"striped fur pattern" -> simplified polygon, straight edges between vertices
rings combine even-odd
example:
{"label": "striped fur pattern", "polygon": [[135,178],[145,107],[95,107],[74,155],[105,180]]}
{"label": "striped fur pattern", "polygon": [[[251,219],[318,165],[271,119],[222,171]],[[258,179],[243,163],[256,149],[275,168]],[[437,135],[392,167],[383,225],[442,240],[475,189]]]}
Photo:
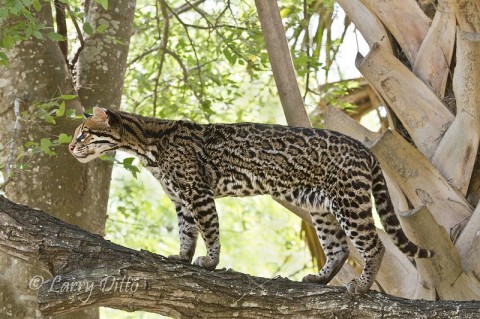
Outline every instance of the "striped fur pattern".
{"label": "striped fur pattern", "polygon": [[134,153],[160,182],[175,206],[178,217],[180,241],[180,253],[172,258],[188,262],[193,258],[198,234],[202,235],[207,247],[207,255],[196,259],[195,264],[208,269],[214,269],[220,260],[219,222],[213,198],[227,196],[247,196],[265,194],[287,201],[309,211],[319,238],[328,260],[318,274],[306,275],[304,281],[327,284],[340,269],[349,255],[347,236],[365,260],[363,272],[359,278],[349,283],[347,287],[350,293],[362,293],[367,291],[374,282],[385,250],[376,232],[372,215],[371,193],[383,226],[397,247],[409,257],[426,258],[433,256],[432,251],[419,248],[406,237],[394,212],[383,175],[377,160],[367,148],[357,141],[334,131],[250,123],[202,125],[186,121],[168,121],[94,107],[94,116],[90,115],[77,129],[69,148],[72,154],[81,162],[87,162],[105,153],[118,149]]}

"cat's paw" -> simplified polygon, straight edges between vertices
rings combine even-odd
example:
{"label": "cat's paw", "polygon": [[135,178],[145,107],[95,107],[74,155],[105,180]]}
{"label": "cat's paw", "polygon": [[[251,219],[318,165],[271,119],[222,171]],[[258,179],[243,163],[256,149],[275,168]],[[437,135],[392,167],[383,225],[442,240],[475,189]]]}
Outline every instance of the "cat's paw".
{"label": "cat's paw", "polygon": [[329,280],[329,279],[324,277],[317,274],[309,274],[305,276],[304,276],[302,280],[304,282],[316,283],[323,284],[327,284]]}
{"label": "cat's paw", "polygon": [[348,293],[353,295],[358,294],[362,294],[368,291],[370,286],[371,286],[363,284],[359,279],[355,279],[353,280],[347,284],[347,289]]}
{"label": "cat's paw", "polygon": [[202,257],[198,257],[195,261],[194,264],[206,269],[211,270],[216,269],[214,268],[218,265],[219,261],[208,256],[200,256]]}
{"label": "cat's paw", "polygon": [[190,257],[187,255],[171,255],[167,258],[174,260],[183,262],[187,263],[191,263],[192,259],[192,257]]}

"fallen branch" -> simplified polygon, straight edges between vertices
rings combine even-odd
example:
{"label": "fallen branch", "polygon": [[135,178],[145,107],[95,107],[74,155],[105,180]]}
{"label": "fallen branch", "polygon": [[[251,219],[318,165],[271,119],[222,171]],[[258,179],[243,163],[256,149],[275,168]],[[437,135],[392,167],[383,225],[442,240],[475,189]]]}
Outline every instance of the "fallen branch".
{"label": "fallen branch", "polygon": [[281,278],[269,279],[249,276],[230,270],[208,271],[195,266],[172,261],[145,251],[137,251],[111,243],[74,225],[67,224],[41,211],[13,203],[0,195],[0,250],[30,263],[38,264],[50,272],[54,278],[39,285],[38,300],[43,315],[47,316],[70,312],[94,306],[105,306],[129,311],[142,310],[180,318],[229,318],[233,317],[250,318],[265,318],[360,317],[365,318],[382,317],[387,310],[389,318],[416,318],[425,316],[439,318],[477,318],[480,302],[458,302],[448,301],[432,302],[402,299],[373,291],[361,296],[349,296],[344,288],[296,282]]}

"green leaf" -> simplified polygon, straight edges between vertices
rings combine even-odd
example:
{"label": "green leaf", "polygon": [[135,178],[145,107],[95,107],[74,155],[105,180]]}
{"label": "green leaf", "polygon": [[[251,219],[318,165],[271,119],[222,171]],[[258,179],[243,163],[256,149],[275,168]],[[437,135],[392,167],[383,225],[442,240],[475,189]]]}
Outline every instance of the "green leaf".
{"label": "green leaf", "polygon": [[60,144],[69,144],[72,139],[72,137],[64,133],[61,133],[58,138],[59,145]]}
{"label": "green leaf", "polygon": [[76,98],[78,96],[76,95],[62,95],[58,98],[65,100],[71,100]]}
{"label": "green leaf", "polygon": [[65,101],[63,101],[59,104],[59,108],[55,111],[57,117],[62,117],[65,113]]}
{"label": "green leaf", "polygon": [[32,34],[33,34],[34,37],[40,40],[43,40],[43,36],[41,32],[37,30],[34,30]]}
{"label": "green leaf", "polygon": [[38,143],[33,141],[29,141],[27,142],[23,145],[27,148],[31,148],[38,147]]}
{"label": "green leaf", "polygon": [[140,171],[138,167],[132,164],[135,159],[136,158],[130,157],[129,158],[125,158],[122,163],[122,164],[126,170],[127,170],[132,174],[134,178],[137,178],[137,173],[141,172]]}
{"label": "green leaf", "polygon": [[46,154],[52,156],[57,154],[52,150],[49,148],[52,146],[52,142],[47,138],[42,138],[40,144],[40,150]]}
{"label": "green leaf", "polygon": [[2,44],[1,42],[2,47],[3,47],[8,50],[12,48],[14,44],[14,41],[12,37],[6,34],[2,40]]}
{"label": "green leaf", "polygon": [[5,7],[1,7],[0,10],[0,20],[6,19],[8,16],[8,9]]}
{"label": "green leaf", "polygon": [[290,7],[286,7],[282,9],[281,8],[280,13],[281,17],[284,18],[289,15],[292,11],[292,8]]}
{"label": "green leaf", "polygon": [[237,59],[237,57],[234,53],[233,55],[228,48],[225,48],[223,51],[223,53],[231,65],[234,65]]}
{"label": "green leaf", "polygon": [[47,34],[48,38],[54,41],[65,41],[65,38],[60,34],[55,32],[51,32]]}
{"label": "green leaf", "polygon": [[30,170],[31,167],[30,166],[28,163],[17,163],[16,166],[17,169],[22,170]]}
{"label": "green leaf", "polygon": [[52,144],[52,142],[47,138],[42,138],[40,144],[41,148],[44,149],[42,148],[47,148],[51,146]]}
{"label": "green leaf", "polygon": [[73,109],[67,109],[66,112],[66,117],[71,118],[75,118],[76,116],[76,111]]}
{"label": "green leaf", "polygon": [[108,0],[95,0],[96,2],[97,3],[101,5],[105,10],[108,10]]}
{"label": "green leaf", "polygon": [[96,32],[98,33],[102,33],[107,29],[108,29],[109,26],[106,24],[101,24],[97,27]]}
{"label": "green leaf", "polygon": [[88,35],[93,35],[93,29],[89,22],[85,22],[83,25],[83,31]]}
{"label": "green leaf", "polygon": [[34,8],[37,12],[41,12],[40,11],[42,7],[42,6],[39,0],[33,0],[32,3],[32,4]]}
{"label": "green leaf", "polygon": [[53,116],[47,113],[48,114],[44,114],[43,117],[43,119],[48,123],[52,124],[56,124],[56,122]]}
{"label": "green leaf", "polygon": [[100,159],[105,161],[114,162],[115,159],[111,157],[111,156],[107,154],[104,154],[99,157]]}
{"label": "green leaf", "polygon": [[8,59],[5,53],[4,52],[0,52],[0,64],[6,66],[7,68],[8,64]]}
{"label": "green leaf", "polygon": [[132,164],[135,159],[134,157],[128,157],[130,158],[126,158],[123,160],[123,164],[126,165],[132,165]]}

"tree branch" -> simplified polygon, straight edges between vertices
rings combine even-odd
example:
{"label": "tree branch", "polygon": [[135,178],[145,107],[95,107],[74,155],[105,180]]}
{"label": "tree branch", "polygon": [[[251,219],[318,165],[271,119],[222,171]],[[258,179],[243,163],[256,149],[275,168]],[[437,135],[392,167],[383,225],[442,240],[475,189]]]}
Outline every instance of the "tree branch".
{"label": "tree branch", "polygon": [[59,314],[96,306],[105,306],[130,311],[143,310],[179,318],[226,318],[230,317],[253,318],[303,318],[336,316],[341,318],[350,317],[372,318],[382,316],[387,308],[390,318],[429,316],[440,318],[460,317],[465,318],[476,318],[480,302],[432,302],[403,299],[372,291],[362,296],[349,296],[343,287],[337,287],[295,282],[282,278],[269,279],[250,276],[230,270],[208,271],[192,265],[176,262],[145,251],[137,251],[117,245],[73,225],[67,224],[41,211],[13,203],[0,195],[0,250],[30,263],[38,264],[50,272],[54,278],[47,281],[37,277],[30,280],[30,287],[39,289],[38,300],[42,313],[46,316]]}
{"label": "tree branch", "polygon": [[58,33],[63,36],[65,40],[61,41],[58,41],[58,44],[66,62],[68,59],[68,44],[66,38],[67,40],[67,30],[65,10],[65,5],[58,0],[54,0],[54,4],[56,12],[56,16],[55,16],[57,27],[57,33]]}

